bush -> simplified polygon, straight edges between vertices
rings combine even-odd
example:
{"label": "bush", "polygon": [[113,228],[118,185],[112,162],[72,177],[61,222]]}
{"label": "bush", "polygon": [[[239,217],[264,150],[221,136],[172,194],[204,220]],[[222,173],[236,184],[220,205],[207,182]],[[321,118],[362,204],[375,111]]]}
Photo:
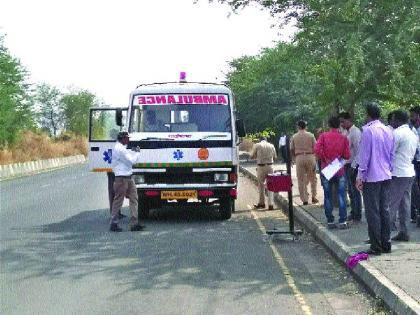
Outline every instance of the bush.
{"label": "bush", "polygon": [[18,141],[14,146],[0,151],[0,164],[3,165],[15,163],[46,159],[69,156],[82,154],[86,156],[88,151],[87,139],[83,137],[67,133],[60,136],[53,140],[46,134],[28,131],[23,132]]}

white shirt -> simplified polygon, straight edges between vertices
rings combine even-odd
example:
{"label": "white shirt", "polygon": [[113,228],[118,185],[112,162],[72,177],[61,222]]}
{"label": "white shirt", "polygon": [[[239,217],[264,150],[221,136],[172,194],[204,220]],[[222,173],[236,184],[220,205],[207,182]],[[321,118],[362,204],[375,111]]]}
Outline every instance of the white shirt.
{"label": "white shirt", "polygon": [[412,131],[407,124],[405,124],[395,129],[394,130],[394,158],[392,163],[393,167],[392,176],[399,177],[414,177],[415,175],[414,165],[412,163],[418,144],[418,138]]}
{"label": "white shirt", "polygon": [[139,153],[127,149],[125,145],[117,141],[117,142],[112,153],[112,159],[113,171],[115,174],[115,176],[132,176],[132,165],[138,162],[140,155]]}
{"label": "white shirt", "polygon": [[350,163],[352,168],[356,168],[357,167],[357,163],[356,159],[358,155],[360,142],[361,138],[361,132],[359,128],[354,125],[352,125],[347,132],[347,137],[349,141],[350,147],[350,159],[346,163]]}
{"label": "white shirt", "polygon": [[412,131],[417,135],[419,139],[417,153],[415,156],[415,160],[418,161],[420,161],[420,127],[416,129],[415,127],[412,127]]}
{"label": "white shirt", "polygon": [[279,147],[284,146],[286,146],[286,136],[284,135],[285,136],[281,136],[279,140]]}

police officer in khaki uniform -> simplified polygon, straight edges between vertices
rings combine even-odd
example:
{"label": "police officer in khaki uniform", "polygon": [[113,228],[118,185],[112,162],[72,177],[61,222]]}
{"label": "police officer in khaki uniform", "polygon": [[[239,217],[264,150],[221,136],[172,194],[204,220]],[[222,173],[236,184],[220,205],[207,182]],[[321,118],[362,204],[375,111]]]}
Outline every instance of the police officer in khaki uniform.
{"label": "police officer in khaki uniform", "polygon": [[[250,157],[257,160],[257,174],[259,194],[259,203],[254,205],[254,208],[258,209],[261,208],[265,208],[265,180],[268,174],[273,174],[273,169],[272,165],[277,156],[276,151],[274,146],[268,142],[266,137],[261,137],[261,141],[253,146]],[[268,198],[269,207],[268,208],[269,210],[273,210],[272,198]]]}
{"label": "police officer in khaki uniform", "polygon": [[296,164],[296,172],[298,180],[298,186],[300,197],[304,205],[308,204],[309,195],[307,189],[308,181],[311,185],[312,197],[312,203],[318,203],[317,194],[316,162],[316,159],[314,153],[314,148],[316,141],[315,136],[306,130],[307,123],[301,119],[297,124],[298,128],[298,132],[293,135],[290,142],[290,150],[292,159]]}

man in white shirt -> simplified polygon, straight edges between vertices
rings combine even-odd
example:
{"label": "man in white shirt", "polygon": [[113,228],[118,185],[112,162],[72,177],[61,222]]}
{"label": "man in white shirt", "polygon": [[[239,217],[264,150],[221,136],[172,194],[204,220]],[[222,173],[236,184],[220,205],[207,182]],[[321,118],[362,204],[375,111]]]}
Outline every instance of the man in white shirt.
{"label": "man in white shirt", "polygon": [[115,174],[115,179],[113,187],[114,189],[114,197],[112,205],[110,228],[110,231],[115,232],[120,232],[123,230],[118,226],[119,220],[119,214],[125,198],[127,196],[129,200],[129,206],[131,213],[130,224],[129,222],[130,231],[141,231],[144,227],[138,223],[138,198],[137,189],[132,178],[132,165],[136,163],[139,158],[139,153],[127,149],[126,147],[129,142],[129,137],[128,132],[120,132],[118,135],[116,144],[114,148],[112,157],[113,159],[113,171]]}
{"label": "man in white shirt", "polygon": [[393,167],[390,194],[391,201],[390,204],[390,210],[391,226],[395,223],[397,214],[399,215],[399,233],[390,239],[394,241],[409,241],[409,236],[406,223],[411,205],[411,190],[415,175],[414,165],[412,163],[418,144],[418,139],[408,125],[408,115],[405,111],[397,110],[392,113],[390,123],[394,129],[394,158],[392,162]]}
{"label": "man in white shirt", "polygon": [[340,122],[341,127],[345,130],[345,134],[349,140],[350,148],[350,159],[346,161],[345,168],[345,173],[347,185],[348,193],[350,200],[351,212],[347,219],[348,221],[359,222],[361,221],[362,214],[361,210],[362,206],[362,200],[360,191],[356,188],[355,184],[358,171],[358,166],[356,160],[358,155],[360,142],[361,138],[361,133],[360,129],[353,124],[353,120],[351,116],[348,112],[343,112],[339,114]]}
{"label": "man in white shirt", "polygon": [[279,139],[279,154],[282,158],[283,162],[287,162],[287,150],[286,146],[287,142],[286,141],[286,136],[284,133]]}

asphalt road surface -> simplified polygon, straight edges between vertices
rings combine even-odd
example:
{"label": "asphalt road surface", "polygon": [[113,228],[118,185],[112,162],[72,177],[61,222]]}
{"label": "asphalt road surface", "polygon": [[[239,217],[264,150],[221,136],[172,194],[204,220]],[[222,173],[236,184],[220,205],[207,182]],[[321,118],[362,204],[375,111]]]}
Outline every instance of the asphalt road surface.
{"label": "asphalt road surface", "polygon": [[[120,223],[125,232],[113,233],[108,231],[109,215],[106,186],[106,174],[89,173],[85,164],[0,183],[0,254],[1,315],[43,314],[289,314],[380,314],[377,303],[352,279],[351,275],[308,235],[304,234],[298,241],[286,235],[269,238],[264,234],[265,228],[287,228],[287,219],[278,211],[253,211],[250,206],[257,200],[256,187],[247,179],[241,176],[236,212],[229,221],[220,221],[213,207],[188,206],[181,209],[168,208],[151,212],[145,232],[127,232],[127,218]],[[130,214],[126,203],[122,213]]]}

